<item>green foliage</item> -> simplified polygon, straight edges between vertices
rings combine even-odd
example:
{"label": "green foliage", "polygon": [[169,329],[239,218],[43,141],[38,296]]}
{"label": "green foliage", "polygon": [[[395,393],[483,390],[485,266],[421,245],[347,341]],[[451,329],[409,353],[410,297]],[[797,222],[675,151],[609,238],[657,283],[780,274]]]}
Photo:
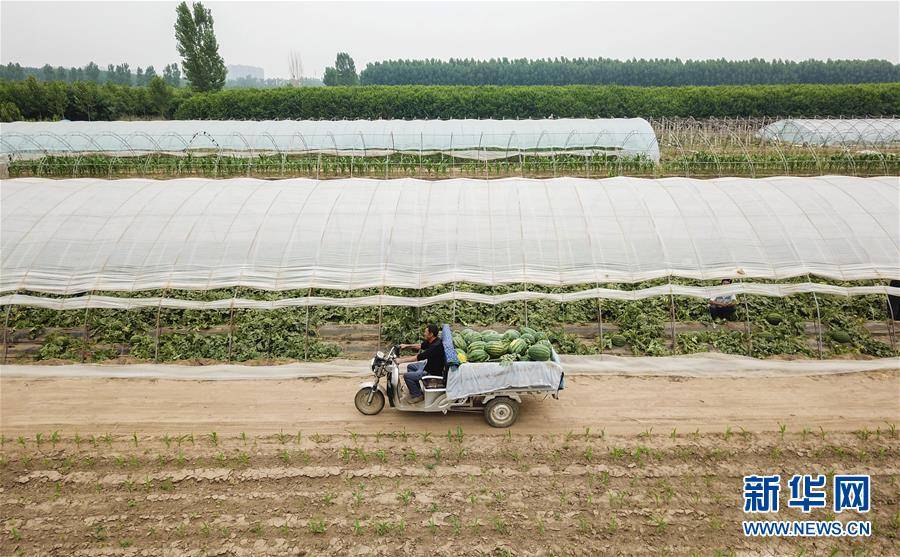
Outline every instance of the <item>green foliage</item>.
{"label": "green foliage", "polygon": [[181,2],[176,9],[177,16],[175,31],[178,52],[182,57],[182,65],[186,77],[194,90],[204,92],[221,90],[225,83],[227,72],[224,62],[218,51],[218,45],[213,28],[214,23],[211,11],[198,2],[192,4],[192,11],[188,7],[186,2]]}
{"label": "green foliage", "polygon": [[166,84],[162,77],[156,76],[151,79],[148,87],[151,101],[159,116],[164,118],[167,116],[174,94],[170,86]]}
{"label": "green foliage", "polygon": [[630,117],[691,116],[696,118],[771,115],[795,116],[894,115],[900,106],[900,83],[886,84],[834,85],[782,85],[694,87],[544,86],[517,87],[413,86],[326,87],[322,88],[284,88],[260,90],[229,90],[194,96],[182,103],[174,115],[180,119],[332,119],[495,118]]}
{"label": "green foliage", "polygon": [[618,60],[602,58],[513,59],[502,58],[486,60],[461,59],[439,60],[392,60],[371,63],[361,72],[360,79],[364,85],[537,85],[606,84],[644,86],[728,85],[812,83],[900,82],[900,65],[884,60],[806,60],[797,62],[784,60],[767,61],[759,59],[730,61],[722,59],[698,60],[662,59]]}
{"label": "green foliage", "polygon": [[357,74],[354,61],[347,53],[343,52],[337,54],[334,67],[327,67],[324,74],[323,83],[327,86],[353,86],[359,84],[359,77]]}
{"label": "green foliage", "polygon": [[17,105],[11,102],[3,102],[0,106],[0,122],[10,122],[21,121],[23,118],[22,114]]}

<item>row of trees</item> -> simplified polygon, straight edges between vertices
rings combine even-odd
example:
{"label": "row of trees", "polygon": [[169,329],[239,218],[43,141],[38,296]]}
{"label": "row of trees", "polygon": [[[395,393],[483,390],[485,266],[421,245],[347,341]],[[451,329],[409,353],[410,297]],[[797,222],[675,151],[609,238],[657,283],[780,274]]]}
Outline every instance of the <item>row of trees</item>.
{"label": "row of trees", "polygon": [[690,116],[696,117],[799,116],[900,115],[900,83],[890,84],[828,85],[785,85],[685,87],[559,86],[504,87],[432,86],[331,87],[296,89],[246,90],[226,90],[214,94],[196,95],[182,101],[175,116],[184,119],[371,119],[605,117],[639,117]]}
{"label": "row of trees", "polygon": [[148,87],[131,87],[112,84],[41,82],[31,77],[22,82],[0,82],[0,115],[5,120],[108,120],[136,118],[216,119],[366,119],[616,117],[691,116],[695,117],[796,116],[897,116],[900,112],[900,84],[723,86],[703,87],[544,86],[522,87],[414,86],[235,89],[206,93],[171,88],[157,75]]}
{"label": "row of trees", "polygon": [[50,82],[41,82],[30,76],[24,80],[17,82],[0,82],[0,121],[8,122],[22,120],[55,120],[64,119],[85,121],[104,120],[115,120],[135,118],[167,118],[172,117],[180,102],[189,97],[190,91],[184,89],[178,90],[166,84],[161,77],[155,76],[146,87],[125,86],[108,82],[102,85],[85,81],[66,83],[60,81]]}
{"label": "row of trees", "polygon": [[648,86],[721,85],[818,83],[825,84],[882,83],[900,81],[900,65],[884,60],[812,60],[798,61],[757,59],[734,61],[725,60],[635,59],[624,61],[604,58],[502,59],[484,60],[465,59],[435,60],[392,60],[368,64],[358,77],[363,85],[547,85],[606,84]]}
{"label": "row of trees", "polygon": [[[47,64],[40,68],[23,66],[18,63],[9,63],[0,67],[0,80],[15,81],[24,81],[28,76],[44,82],[61,81],[67,83],[74,83],[80,81],[99,84],[109,83],[121,85],[147,86],[155,76],[160,75],[152,65],[145,68],[139,67],[133,72],[128,63],[114,65],[110,63],[104,71],[93,61],[85,66],[66,68],[61,66],[55,67]],[[173,87],[178,87],[182,85],[181,70],[176,62],[165,66],[162,72],[161,76],[165,83]]]}

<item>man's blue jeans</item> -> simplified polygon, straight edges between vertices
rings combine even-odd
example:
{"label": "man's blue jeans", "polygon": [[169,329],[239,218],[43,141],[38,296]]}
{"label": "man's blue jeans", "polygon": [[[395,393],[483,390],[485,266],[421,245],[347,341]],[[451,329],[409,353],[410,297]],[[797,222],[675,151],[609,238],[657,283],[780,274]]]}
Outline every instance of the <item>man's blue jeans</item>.
{"label": "man's blue jeans", "polygon": [[427,374],[424,369],[426,363],[425,360],[408,364],[406,373],[404,375],[404,379],[410,394],[410,398],[416,398],[424,395],[419,384],[420,379]]}

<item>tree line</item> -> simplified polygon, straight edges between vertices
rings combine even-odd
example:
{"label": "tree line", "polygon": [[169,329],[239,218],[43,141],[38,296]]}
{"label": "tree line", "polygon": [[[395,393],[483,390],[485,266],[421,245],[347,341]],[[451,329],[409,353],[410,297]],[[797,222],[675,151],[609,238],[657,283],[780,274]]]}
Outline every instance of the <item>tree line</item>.
{"label": "tree line", "polygon": [[65,68],[61,66],[56,67],[46,64],[40,68],[34,67],[22,66],[18,63],[9,63],[5,65],[0,65],[0,80],[13,81],[23,81],[29,76],[44,82],[60,81],[65,83],[86,82],[100,84],[110,83],[119,85],[138,86],[147,86],[153,78],[159,75],[167,85],[174,87],[180,87],[183,83],[180,69],[177,63],[167,64],[160,75],[152,65],[143,68],[139,66],[133,71],[128,63],[116,64],[109,64],[105,70],[100,68],[97,64],[92,61],[85,66]]}
{"label": "tree line", "polygon": [[184,88],[175,90],[156,78],[149,87],[131,87],[112,84],[42,82],[30,77],[22,82],[0,82],[0,117],[4,120],[111,120],[127,118],[227,119],[379,119],[609,117],[674,117],[821,116],[900,116],[900,84],[719,86],[705,87],[544,86],[515,87],[473,86],[409,86],[237,89],[200,93]]}
{"label": "tree line", "polygon": [[391,60],[367,64],[358,77],[362,85],[546,85],[603,84],[645,86],[790,84],[802,83],[823,84],[885,83],[900,81],[900,65],[884,60],[806,60],[802,61],[750,59],[733,61],[722,59],[699,60],[661,59],[647,59],[618,60],[604,58],[502,59],[484,60],[466,59],[434,60]]}

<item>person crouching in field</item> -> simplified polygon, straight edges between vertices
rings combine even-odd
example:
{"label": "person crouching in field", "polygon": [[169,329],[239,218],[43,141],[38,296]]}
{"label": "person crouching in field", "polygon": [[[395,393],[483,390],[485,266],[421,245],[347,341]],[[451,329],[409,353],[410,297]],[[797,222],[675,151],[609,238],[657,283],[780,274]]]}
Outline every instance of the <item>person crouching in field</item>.
{"label": "person crouching in field", "polygon": [[[717,319],[732,320],[735,315],[737,303],[736,295],[731,294],[726,295],[717,296],[709,300],[709,311],[710,315],[713,320]],[[723,279],[721,282],[722,285],[730,284],[733,282],[729,279]]]}
{"label": "person crouching in field", "polygon": [[423,376],[429,375],[442,376],[445,359],[443,344],[438,336],[439,330],[437,324],[428,324],[423,331],[423,342],[419,344],[400,344],[400,350],[418,348],[420,352],[415,356],[408,356],[395,359],[398,364],[412,362],[407,367],[407,371],[403,376],[409,393],[407,401],[411,404],[415,404],[424,400],[424,394],[420,387],[419,382]]}

